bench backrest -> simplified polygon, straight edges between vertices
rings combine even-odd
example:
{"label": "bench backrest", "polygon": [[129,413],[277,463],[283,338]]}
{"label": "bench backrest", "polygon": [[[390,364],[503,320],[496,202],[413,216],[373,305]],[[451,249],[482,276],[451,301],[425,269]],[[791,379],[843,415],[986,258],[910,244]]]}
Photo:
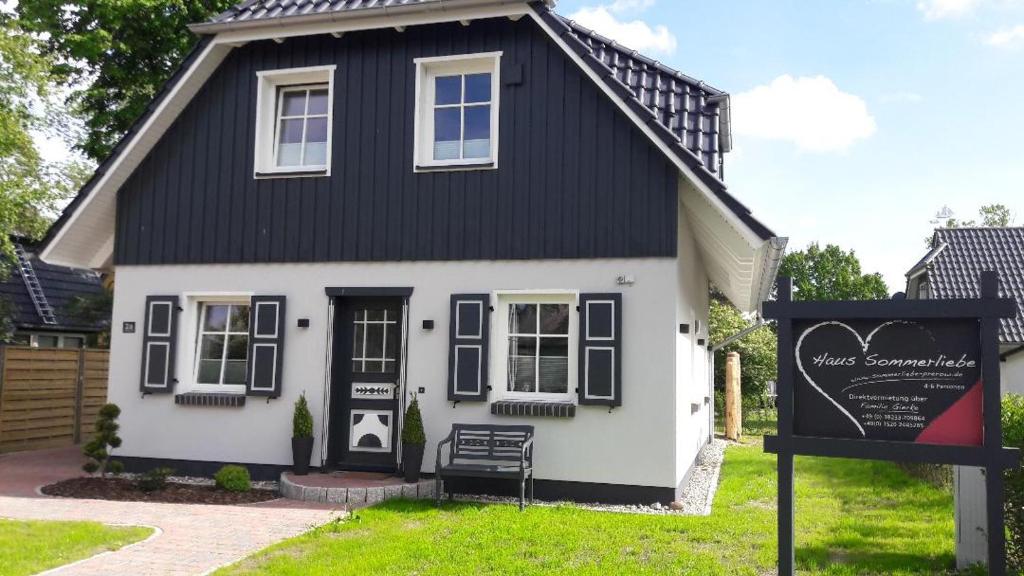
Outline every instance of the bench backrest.
{"label": "bench backrest", "polygon": [[[472,424],[453,424],[452,430],[454,437],[449,458],[450,463],[456,460],[476,460],[520,463],[523,444],[534,436],[534,427],[527,425],[494,425]],[[527,450],[526,459],[527,463],[532,465],[533,450],[531,445]]]}

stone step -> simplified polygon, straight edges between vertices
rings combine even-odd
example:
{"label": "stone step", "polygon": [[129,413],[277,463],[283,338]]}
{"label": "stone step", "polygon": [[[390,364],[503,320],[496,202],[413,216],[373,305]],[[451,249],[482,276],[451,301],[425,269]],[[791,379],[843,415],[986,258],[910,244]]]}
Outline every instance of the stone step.
{"label": "stone step", "polygon": [[433,499],[435,495],[435,483],[433,479],[422,479],[417,483],[405,483],[380,486],[354,486],[340,487],[306,486],[301,484],[301,477],[293,478],[289,472],[283,472],[280,478],[280,492],[283,497],[295,500],[335,504],[345,504],[351,507],[360,507],[376,504],[387,500],[399,498],[412,499]]}

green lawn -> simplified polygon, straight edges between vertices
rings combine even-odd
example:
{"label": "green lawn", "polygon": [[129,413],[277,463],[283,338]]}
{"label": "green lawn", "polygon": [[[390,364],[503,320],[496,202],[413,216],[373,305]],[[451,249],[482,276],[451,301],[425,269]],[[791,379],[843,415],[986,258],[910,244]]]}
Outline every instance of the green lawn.
{"label": "green lawn", "polygon": [[[772,573],[775,560],[775,460],[757,445],[729,447],[711,517],[665,517],[585,511],[571,506],[530,508],[524,513],[509,505],[446,504],[440,510],[425,502],[394,501],[359,512],[357,518],[324,527],[265,550],[217,574],[447,575],[468,574],[537,575],[543,574],[606,575],[718,574],[760,576]],[[951,494],[911,478],[889,463],[810,458],[797,458],[798,566],[802,574],[852,575],[873,574],[951,574],[954,561],[954,530]]]}
{"label": "green lawn", "polygon": [[91,556],[107,550],[114,550],[147,537],[152,533],[152,529],[140,527],[116,527],[90,522],[41,521],[24,521],[0,519],[0,576],[17,576],[33,574]]}

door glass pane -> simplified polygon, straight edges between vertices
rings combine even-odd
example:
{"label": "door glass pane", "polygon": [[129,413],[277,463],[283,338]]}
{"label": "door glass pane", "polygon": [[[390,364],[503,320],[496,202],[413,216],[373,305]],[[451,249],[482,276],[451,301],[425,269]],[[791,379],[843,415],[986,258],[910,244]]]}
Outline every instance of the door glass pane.
{"label": "door glass pane", "polygon": [[366,333],[365,358],[383,359],[384,333],[384,325],[380,323],[371,323],[366,325],[365,329]]}
{"label": "door glass pane", "polygon": [[377,310],[373,309],[369,309],[365,311],[367,321],[385,321],[385,310],[381,309]]}
{"label": "door glass pane", "polygon": [[489,102],[491,99],[491,73],[482,73],[480,74],[470,74],[465,77],[465,103],[484,102]]}
{"label": "door glass pane", "polygon": [[462,76],[440,76],[435,79],[435,105],[459,104],[461,101]]}
{"label": "door glass pane", "polygon": [[353,338],[353,343],[352,358],[354,359],[363,357],[362,351],[363,347],[364,329],[364,324],[360,322],[354,323]]}

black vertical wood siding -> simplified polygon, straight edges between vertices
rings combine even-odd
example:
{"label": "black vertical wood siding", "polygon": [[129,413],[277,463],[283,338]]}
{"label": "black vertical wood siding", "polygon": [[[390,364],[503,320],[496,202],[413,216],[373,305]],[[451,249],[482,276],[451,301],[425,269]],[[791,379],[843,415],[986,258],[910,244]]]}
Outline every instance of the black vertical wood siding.
{"label": "black vertical wood siding", "polygon": [[[231,54],[118,193],[116,264],[513,259],[675,256],[677,170],[553,42],[527,17],[515,23],[505,18],[473,22],[468,28],[456,23],[346,34],[341,40],[326,36],[250,43]],[[486,171],[413,173],[414,57],[503,50],[502,67],[523,66],[523,83],[501,86],[499,169]],[[331,177],[257,180],[253,179],[256,71],[336,63]]]}

